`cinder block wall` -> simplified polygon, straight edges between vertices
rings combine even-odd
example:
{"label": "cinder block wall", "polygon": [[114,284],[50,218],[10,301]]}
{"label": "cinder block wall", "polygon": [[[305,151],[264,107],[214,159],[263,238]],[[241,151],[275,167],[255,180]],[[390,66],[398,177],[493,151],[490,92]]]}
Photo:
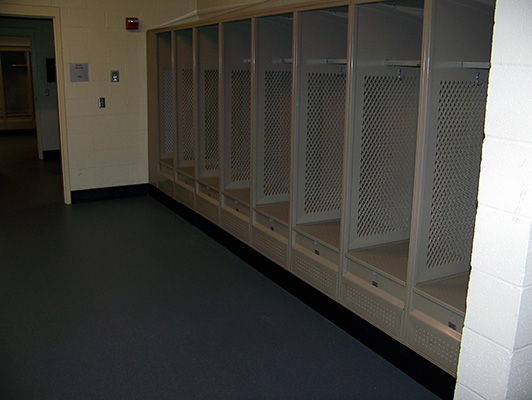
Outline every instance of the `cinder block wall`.
{"label": "cinder block wall", "polygon": [[[71,190],[77,190],[146,183],[148,179],[147,148],[147,117],[146,30],[157,26],[177,16],[185,14],[195,9],[196,0],[47,0],[1,0],[0,14],[3,6],[9,6],[9,10],[22,15],[33,6],[39,7],[39,13],[46,13],[46,7],[60,10],[61,39],[58,44],[62,49],[65,75],[63,81],[65,90],[66,122]],[[70,82],[69,63],[89,63],[89,82]],[[140,29],[134,32],[126,32],[125,27],[125,17],[139,17]],[[120,83],[110,83],[110,70],[120,70]],[[106,97],[106,109],[99,109],[97,105],[98,97]]]}
{"label": "cinder block wall", "polygon": [[484,144],[479,193],[479,204],[475,234],[471,276],[467,301],[467,307],[458,372],[458,381],[455,394],[455,399],[530,399],[532,395],[532,248],[531,240],[532,218],[532,111],[532,26],[529,21],[532,16],[532,3],[528,0],[497,0],[486,121],[486,139]]}

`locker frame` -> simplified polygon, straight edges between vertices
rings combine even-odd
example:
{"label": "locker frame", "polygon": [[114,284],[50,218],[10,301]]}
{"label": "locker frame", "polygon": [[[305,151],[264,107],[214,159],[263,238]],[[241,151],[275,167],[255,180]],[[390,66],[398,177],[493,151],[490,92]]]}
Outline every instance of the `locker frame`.
{"label": "locker frame", "polygon": [[[199,213],[216,224],[220,225],[220,166],[221,110],[223,106],[221,102],[221,59],[220,38],[221,26],[217,23],[194,27],[195,38],[194,49],[195,55],[196,91],[196,155],[196,207]],[[216,98],[217,114],[210,123],[215,130],[214,135],[207,136],[208,125],[206,126],[208,115],[205,109],[206,102],[205,83],[205,74],[206,70],[215,71],[214,75],[216,79],[214,90]],[[211,168],[207,168],[207,146],[214,153],[215,161],[210,161],[216,164]],[[215,143],[207,142],[210,137]]]}
{"label": "locker frame", "polygon": [[[252,104],[254,104],[252,137],[253,161],[252,172],[253,170],[251,198],[252,210],[252,244],[255,249],[284,267],[289,268],[290,178],[290,162],[292,127],[293,36],[294,22],[293,14],[283,14],[253,18],[252,54],[254,71]],[[266,124],[274,122],[271,115],[269,121],[265,108],[266,98],[269,94],[270,98],[270,112],[282,115],[278,126],[282,131],[272,132],[273,126],[268,133]],[[266,81],[268,74],[275,82],[275,78],[281,86],[267,86]],[[288,98],[284,98],[278,91],[287,87],[282,84],[288,85]],[[282,105],[285,107],[284,112],[289,114],[288,121],[284,120]],[[270,183],[272,189],[267,193],[266,182]],[[286,136],[279,138],[274,137],[282,134]],[[272,164],[282,162],[281,166]],[[278,177],[283,171],[285,176]],[[266,142],[271,147],[265,147]],[[288,122],[287,126],[282,124]],[[287,184],[285,189],[283,183]]]}
{"label": "locker frame", "polygon": [[[426,255],[430,224],[431,205],[437,134],[437,125],[440,84],[447,79],[475,82],[486,89],[491,48],[494,8],[487,4],[477,1],[464,4],[451,0],[425,0],[423,33],[424,37],[421,69],[420,98],[416,160],[416,172],[414,180],[414,195],[408,267],[408,287],[405,317],[406,321],[403,336],[407,345],[455,377],[459,352],[451,362],[446,355],[446,348],[459,349],[465,308],[472,242],[472,236],[468,251],[469,259],[456,265],[451,265],[442,272],[427,274]],[[474,221],[476,210],[476,190],[474,190],[475,202],[469,202],[470,212],[469,217]],[[485,114],[485,97],[483,102],[479,103]],[[478,185],[478,178],[471,184]],[[480,157],[476,168],[480,169]],[[481,144],[477,151],[481,152]]]}
{"label": "locker frame", "polygon": [[[410,231],[411,205],[413,193],[414,166],[418,105],[419,76],[422,42],[422,12],[416,11],[397,2],[393,8],[380,4],[355,5],[352,38],[353,53],[349,84],[348,132],[346,140],[345,161],[346,174],[342,218],[346,222],[344,226],[344,252],[340,291],[340,302],[395,338],[401,341],[406,298],[408,235]],[[361,237],[357,231],[359,218],[364,222],[377,221],[369,234]],[[368,124],[377,125],[380,136],[368,136],[364,143],[366,112]],[[367,207],[368,199],[363,197],[362,207],[359,193],[363,184],[377,199]],[[404,221],[383,221],[383,217],[387,217],[398,208],[402,207]],[[395,196],[389,196],[391,190],[371,187],[376,181],[395,185]],[[404,124],[394,142],[390,142],[394,129],[391,122]],[[390,144],[400,144],[407,154],[397,154]],[[408,109],[404,104],[403,95],[414,101]],[[371,178],[371,182],[361,182],[364,170]],[[373,165],[374,159],[383,162],[389,161],[389,166],[378,164]],[[363,146],[370,154],[363,158]],[[361,218],[359,214],[361,209],[367,214]],[[402,175],[397,174],[403,164]],[[368,162],[368,167],[362,165],[364,161]],[[366,97],[370,104],[365,103]]]}
{"label": "locker frame", "polygon": [[[252,95],[253,68],[251,56],[252,44],[252,19],[242,19],[234,21],[221,23],[220,40],[221,56],[221,93],[220,97],[222,106],[220,110],[221,125],[220,154],[221,216],[221,226],[244,242],[249,244],[251,232],[251,223],[250,208],[251,204],[252,156],[251,142],[252,130],[252,117],[253,113],[251,101]],[[249,76],[249,115],[246,115],[248,111],[245,99],[240,96],[233,98],[231,82],[235,70],[235,85],[243,85],[234,89],[246,89],[246,82]],[[239,121],[238,116],[233,114],[233,99],[238,101],[237,105],[243,107],[244,117],[250,118],[246,133],[246,125],[239,126],[243,121]],[[243,163],[236,157],[238,149],[242,152],[245,158]],[[244,139],[243,144],[232,139]],[[232,125],[233,121],[236,125],[234,131]],[[235,149],[234,144],[240,146]]]}

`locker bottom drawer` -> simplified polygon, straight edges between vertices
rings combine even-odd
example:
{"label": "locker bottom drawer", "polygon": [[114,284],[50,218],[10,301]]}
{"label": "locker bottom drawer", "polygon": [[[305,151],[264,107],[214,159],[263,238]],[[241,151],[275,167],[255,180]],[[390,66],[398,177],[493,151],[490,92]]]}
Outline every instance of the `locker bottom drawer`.
{"label": "locker bottom drawer", "polygon": [[183,186],[182,184],[176,183],[175,186],[175,197],[177,201],[188,207],[192,209],[194,209],[194,193],[192,188]]}
{"label": "locker bottom drawer", "polygon": [[162,191],[169,196],[173,198],[174,198],[174,185],[173,181],[167,180],[164,180],[157,182],[157,188]]}
{"label": "locker bottom drawer", "polygon": [[288,240],[279,234],[274,232],[271,232],[260,224],[254,223],[252,231],[252,244],[255,249],[273,261],[287,269],[288,267]]}
{"label": "locker bottom drawer", "polygon": [[218,225],[219,223],[219,202],[210,198],[206,198],[203,196],[198,194],[196,197],[196,211],[204,217]]}
{"label": "locker bottom drawer", "polygon": [[342,280],[343,284],[341,299],[341,303],[359,315],[365,318],[386,332],[400,338],[401,334],[402,319],[405,303],[385,292],[382,288],[378,288],[351,274],[347,274]]}
{"label": "locker bottom drawer", "polygon": [[409,318],[407,340],[408,345],[455,376],[457,367],[460,349],[461,335],[451,330],[445,325],[435,320],[429,316],[419,311],[413,311]]}
{"label": "locker bottom drawer", "polygon": [[222,206],[222,219],[221,223],[222,227],[234,236],[249,245],[249,239],[250,223],[249,219],[242,215],[232,210]]}
{"label": "locker bottom drawer", "polygon": [[304,248],[296,244],[292,249],[292,267],[294,273],[308,283],[333,298],[337,300],[339,266],[332,263],[325,259],[311,253]]}

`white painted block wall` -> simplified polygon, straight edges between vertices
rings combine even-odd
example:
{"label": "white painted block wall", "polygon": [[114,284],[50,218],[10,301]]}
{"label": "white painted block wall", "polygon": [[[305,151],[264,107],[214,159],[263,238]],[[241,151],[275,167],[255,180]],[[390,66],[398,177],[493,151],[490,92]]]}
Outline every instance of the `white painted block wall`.
{"label": "white painted block wall", "polygon": [[[38,15],[46,16],[46,8],[54,9],[48,15],[56,15],[59,9],[61,34],[60,40],[56,45],[61,47],[63,57],[66,118],[66,138],[68,154],[71,190],[78,190],[147,183],[148,179],[147,142],[147,83],[146,60],[146,30],[159,25],[176,16],[185,14],[196,8],[196,0],[0,0],[0,14],[4,8],[17,15],[24,15],[29,10],[34,11],[38,7]],[[89,63],[89,82],[70,82],[69,63]],[[139,17],[140,29],[134,32],[126,32],[125,27],[125,17]],[[120,70],[120,83],[110,83],[110,70]],[[98,97],[106,97],[106,108],[100,110],[97,106]]]}
{"label": "white painted block wall", "polygon": [[532,3],[528,0],[497,0],[486,121],[486,139],[484,144],[479,191],[479,201],[465,323],[462,340],[455,399],[532,399],[532,142],[532,10]]}

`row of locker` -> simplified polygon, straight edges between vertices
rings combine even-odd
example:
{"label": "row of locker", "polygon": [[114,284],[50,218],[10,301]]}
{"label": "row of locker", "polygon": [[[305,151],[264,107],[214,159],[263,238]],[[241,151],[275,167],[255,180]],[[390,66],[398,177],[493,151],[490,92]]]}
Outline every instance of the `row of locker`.
{"label": "row of locker", "polygon": [[200,22],[148,32],[150,182],[182,204],[189,207],[452,374],[456,371],[465,309],[484,125],[494,6],[492,1],[400,0],[389,2],[304,8],[216,21]]}

